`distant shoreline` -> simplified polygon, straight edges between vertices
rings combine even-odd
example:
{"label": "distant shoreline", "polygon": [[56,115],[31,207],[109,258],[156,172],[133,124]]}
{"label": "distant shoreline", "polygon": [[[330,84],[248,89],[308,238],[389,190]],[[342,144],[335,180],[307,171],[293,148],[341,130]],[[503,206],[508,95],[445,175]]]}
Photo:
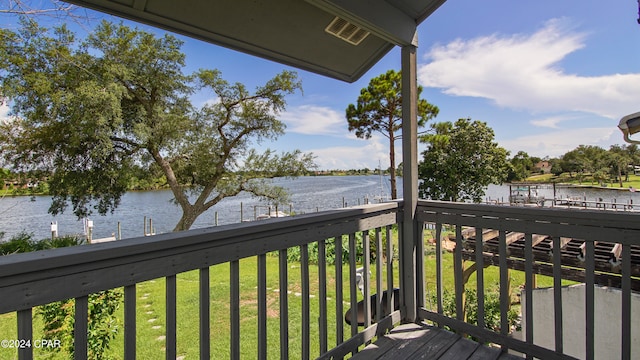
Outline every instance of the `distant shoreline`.
{"label": "distant shoreline", "polygon": [[567,188],[584,188],[602,190],[611,190],[624,191],[628,191],[635,192],[631,190],[629,189],[634,189],[635,191],[635,188],[631,187],[605,187],[594,185],[585,185],[566,183],[558,183],[559,186]]}

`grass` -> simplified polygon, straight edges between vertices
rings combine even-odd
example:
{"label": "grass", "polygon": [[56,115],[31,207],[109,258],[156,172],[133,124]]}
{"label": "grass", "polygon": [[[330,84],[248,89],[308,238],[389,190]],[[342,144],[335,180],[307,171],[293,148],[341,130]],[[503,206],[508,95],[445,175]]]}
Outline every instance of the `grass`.
{"label": "grass", "polygon": [[[136,289],[137,303],[137,359],[155,359],[164,358],[165,344],[165,279],[157,279],[138,284]],[[199,358],[198,295],[199,278],[197,270],[177,275],[177,354],[187,359]],[[211,355],[218,359],[229,358],[230,340],[229,263],[210,267]],[[253,358],[257,356],[257,259],[249,258],[240,261],[240,299],[241,337],[240,342],[242,358]],[[279,324],[280,320],[278,284],[279,270],[277,257],[267,256],[267,316],[268,358],[280,358]],[[289,332],[289,357],[301,358],[302,315],[300,269],[299,263],[290,263],[288,289],[291,293],[288,298]],[[318,266],[310,265],[311,320],[310,333],[312,358],[319,355],[319,335]],[[328,328],[329,344],[331,348],[336,342],[335,266],[327,266]],[[0,339],[16,338],[16,317],[14,313],[0,315]],[[121,331],[111,345],[110,354],[116,359],[122,358],[124,347],[123,331]],[[68,355],[55,353],[51,354],[40,349],[34,349],[34,359],[67,359]],[[343,267],[343,292],[348,303],[349,293],[349,268],[346,263]],[[17,359],[17,352],[0,348],[0,359]],[[34,317],[34,339],[41,336],[42,323],[38,317]],[[349,338],[350,328],[342,321],[345,337]],[[123,311],[121,306],[117,313],[122,325]],[[349,304],[344,303],[344,312],[349,308]],[[375,271],[372,267],[372,277],[375,282]],[[397,267],[394,271],[397,285]]]}
{"label": "grass", "polygon": [[550,174],[543,174],[533,175],[527,178],[525,181],[530,182],[549,182],[553,181],[554,177],[554,175],[549,173]]}
{"label": "grass", "polygon": [[[157,279],[137,284],[137,359],[157,359],[165,357],[165,279]],[[185,359],[199,358],[198,326],[199,280],[198,270],[177,275],[177,354]],[[230,300],[229,263],[210,267],[211,355],[221,359],[229,358],[230,346]],[[241,353],[243,358],[253,358],[257,356],[257,258],[240,260],[240,281]],[[277,256],[267,256],[267,316],[268,358],[280,358],[279,319],[279,266]],[[289,357],[301,358],[302,309],[300,264],[292,261],[289,265],[288,277]],[[350,327],[342,321],[336,325],[335,266],[327,266],[328,343],[330,348],[336,343],[336,326],[342,326],[346,339],[350,337]],[[316,357],[319,353],[319,334],[318,267],[310,264],[311,322],[310,330],[311,356]],[[431,309],[430,296],[435,290],[435,248],[428,244],[425,253],[425,286],[427,293],[427,307]],[[15,313],[0,315],[0,339],[14,339],[16,332],[16,320]],[[454,289],[452,253],[443,253],[443,280],[445,288]],[[513,303],[518,303],[517,290],[524,281],[524,273],[510,270]],[[499,268],[490,267],[484,270],[486,289],[490,289],[499,284]],[[122,327],[110,349],[110,355],[115,359],[121,359],[124,347]],[[349,308],[349,266],[345,263],[343,270],[344,312]],[[34,359],[66,359],[69,355],[45,352],[41,349],[34,349]],[[17,352],[0,348],[0,360],[17,358]],[[34,339],[41,337],[42,321],[34,316]],[[552,278],[538,276],[538,287],[553,286]],[[467,283],[467,288],[475,288],[475,274]],[[375,288],[375,265],[371,265],[372,284]],[[394,269],[394,284],[398,284],[397,260]],[[122,325],[123,313],[122,306],[117,313]],[[426,238],[433,236],[427,233]]]}
{"label": "grass", "polygon": [[[552,182],[577,185],[601,187],[599,183],[595,181],[590,174],[586,174],[579,178],[575,173],[571,177],[569,173],[564,173],[557,176],[550,174],[543,174],[530,176],[524,181],[529,182],[536,182],[547,183]],[[622,188],[619,182],[610,180],[606,182],[603,188],[612,189],[618,189],[627,190],[631,187],[638,189],[640,189],[640,175],[629,174],[629,181],[622,181]],[[623,180],[624,180],[625,176],[623,176]]]}

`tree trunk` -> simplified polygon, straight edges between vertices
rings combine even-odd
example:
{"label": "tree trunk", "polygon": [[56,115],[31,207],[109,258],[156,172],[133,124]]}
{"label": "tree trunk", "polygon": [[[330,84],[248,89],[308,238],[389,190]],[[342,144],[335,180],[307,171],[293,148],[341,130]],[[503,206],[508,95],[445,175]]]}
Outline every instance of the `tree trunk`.
{"label": "tree trunk", "polygon": [[618,173],[619,185],[621,189],[623,186],[623,181],[622,176],[621,169],[622,168],[618,167]]}
{"label": "tree trunk", "polygon": [[198,212],[194,207],[189,207],[189,210],[183,209],[183,213],[179,221],[173,230],[174,232],[179,231],[184,231],[189,230],[201,212]]}
{"label": "tree trunk", "polygon": [[165,160],[157,149],[148,149],[155,161],[161,168],[165,176],[175,198],[182,210],[182,217],[176,225],[173,231],[180,231],[189,230],[197,218],[205,209],[191,205],[187,196],[182,189],[169,162]]}

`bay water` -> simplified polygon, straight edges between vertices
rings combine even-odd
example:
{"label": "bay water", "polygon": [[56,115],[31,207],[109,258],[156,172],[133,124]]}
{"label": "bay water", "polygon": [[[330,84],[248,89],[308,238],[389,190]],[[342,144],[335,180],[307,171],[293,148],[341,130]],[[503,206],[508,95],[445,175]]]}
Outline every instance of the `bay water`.
{"label": "bay water", "polygon": [[[288,178],[273,179],[273,183],[287,189],[291,199],[289,204],[280,205],[278,210],[287,213],[301,214],[361,204],[367,202],[379,202],[380,197],[388,197],[390,193],[389,178],[375,175],[369,176],[309,176],[292,179]],[[176,203],[170,190],[128,192],[124,195],[118,208],[112,213],[102,216],[95,214],[89,217],[93,222],[93,239],[109,237],[117,233],[118,223],[120,223],[122,238],[144,236],[145,217],[151,219],[155,233],[164,233],[172,231],[183,213]],[[71,213],[71,207],[62,215],[53,216],[47,212],[52,200],[49,196],[7,196],[0,199],[0,232],[4,232],[3,241],[21,232],[32,233],[37,240],[51,237],[51,222],[56,222],[59,235],[84,234],[84,222]],[[252,220],[258,215],[269,214],[269,204],[254,197],[247,193],[242,193],[237,196],[224,199],[201,215],[191,228],[196,229],[215,225],[217,212],[217,220],[220,225]],[[398,182],[399,196],[402,196],[401,178]],[[272,215],[275,216],[275,207],[271,206]]]}
{"label": "bay water", "polygon": [[[274,183],[287,189],[291,197],[291,203],[279,206],[278,210],[288,213],[301,214],[361,204],[379,202],[381,198],[388,198],[390,192],[389,177],[372,176],[310,176],[293,179],[283,178],[273,179]],[[90,217],[94,224],[93,238],[109,237],[115,234],[120,223],[122,238],[138,237],[144,234],[145,219],[151,219],[155,233],[171,232],[181,216],[181,209],[173,200],[173,196],[170,190],[149,191],[129,192],[123,196],[120,206],[112,213],[102,216],[95,214]],[[47,238],[51,236],[51,222],[57,222],[59,235],[81,234],[85,231],[83,221],[69,212],[54,217],[47,212],[52,200],[47,196],[7,196],[0,199],[0,232],[5,232],[1,242],[21,232],[32,233],[35,239]],[[216,221],[220,225],[254,220],[255,216],[269,213],[268,203],[258,200],[245,192],[237,196],[225,199],[201,215],[193,225],[192,229],[214,226]],[[590,200],[601,198],[605,201],[623,203],[632,202],[640,206],[640,192],[632,192],[627,189],[621,190],[605,190],[588,188],[556,187],[556,197],[586,198]],[[491,185],[486,189],[485,200],[509,200],[509,185]],[[552,187],[538,189],[538,194],[552,200],[554,194]],[[402,197],[402,179],[398,178],[398,197]],[[271,212],[275,214],[275,207],[271,206]]]}

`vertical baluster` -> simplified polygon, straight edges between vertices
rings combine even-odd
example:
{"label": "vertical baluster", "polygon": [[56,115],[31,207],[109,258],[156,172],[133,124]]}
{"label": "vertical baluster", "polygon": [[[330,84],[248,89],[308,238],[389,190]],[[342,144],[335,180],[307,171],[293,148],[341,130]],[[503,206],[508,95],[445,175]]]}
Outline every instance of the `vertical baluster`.
{"label": "vertical baluster", "polygon": [[586,347],[585,351],[587,360],[594,360],[594,336],[595,314],[595,303],[594,290],[595,276],[594,272],[595,268],[594,242],[586,239],[585,268],[585,316],[586,322],[585,331]]}
{"label": "vertical baluster", "polygon": [[416,306],[419,308],[424,308],[426,302],[425,293],[426,295],[425,286],[425,272],[424,265],[425,267],[424,254],[424,222],[418,222],[417,227],[416,260]]}
{"label": "vertical baluster", "polygon": [[267,310],[266,277],[266,254],[262,254],[257,256],[258,262],[258,339],[258,359],[267,359]]}
{"label": "vertical baluster", "polygon": [[[350,304],[351,326],[351,337],[355,336],[358,332],[357,299],[356,274],[356,243],[355,234],[349,234],[349,256],[350,278]],[[357,352],[357,350],[353,353]]]}
{"label": "vertical baluster", "polygon": [[404,240],[404,229],[403,231],[404,224],[398,224],[398,243],[399,265],[399,282],[398,287],[400,288],[399,295],[399,304],[402,312],[404,307],[408,305],[405,300],[405,290],[403,290],[406,284],[405,275],[406,269],[404,265],[404,259],[406,255],[403,249],[404,249],[403,238]]}
{"label": "vertical baluster", "polygon": [[554,321],[555,343],[555,349],[557,353],[563,353],[563,328],[562,297],[562,285],[561,242],[561,238],[558,236],[552,240],[553,249],[552,250],[553,258],[554,302]]}
{"label": "vertical baluster", "polygon": [[[17,312],[17,327],[18,335],[17,339],[31,341],[32,344],[33,342],[32,310],[31,308],[25,310],[21,310]],[[29,360],[33,359],[33,347],[24,347],[18,349],[18,360]]]}
{"label": "vertical baluster", "polygon": [[301,245],[301,271],[302,293],[302,358],[306,360],[310,358],[310,301],[309,278],[309,268],[308,245],[306,244]]}
{"label": "vertical baluster", "polygon": [[382,271],[382,259],[383,249],[382,242],[381,229],[376,227],[375,231],[376,247],[376,295],[376,322],[379,322],[382,317],[384,316],[383,311],[383,287],[382,278],[383,280]]}
{"label": "vertical baluster", "polygon": [[200,298],[199,305],[199,331],[200,359],[209,359],[210,357],[210,271],[208,267],[199,269],[199,294]]}
{"label": "vertical baluster", "polygon": [[477,323],[479,328],[485,328],[484,296],[484,269],[483,246],[483,229],[479,227],[475,227],[475,250],[476,272],[477,298]]}
{"label": "vertical baluster", "polygon": [[166,351],[166,360],[172,360],[176,358],[177,351],[176,340],[176,318],[177,320],[176,297],[177,290],[176,283],[176,275],[166,277],[166,341],[165,345]]}
{"label": "vertical baluster", "polygon": [[[525,309],[526,315],[526,342],[529,344],[533,344],[533,298],[533,291],[534,277],[533,270],[532,233],[525,233],[525,291],[526,305]],[[531,359],[531,355],[527,355],[527,359]]]}
{"label": "vertical baluster", "polygon": [[239,273],[239,260],[230,261],[230,304],[231,308],[230,315],[230,356],[232,360],[240,360],[240,321],[239,300],[240,296]]}
{"label": "vertical baluster", "polygon": [[[499,262],[500,284],[500,322],[501,334],[505,336],[509,335],[509,327],[508,312],[511,301],[510,286],[509,271],[507,261],[507,255],[506,232],[505,230],[499,230]],[[507,350],[506,346],[502,346],[503,352]]]}
{"label": "vertical baluster", "polygon": [[343,265],[342,267],[343,251],[342,247],[343,241],[342,235],[335,238],[335,268],[336,300],[336,346],[340,345],[344,340],[343,309],[343,301],[344,297],[343,292]]}
{"label": "vertical baluster", "polygon": [[622,285],[621,320],[622,328],[621,351],[623,360],[631,360],[631,354],[631,287],[631,246],[625,243],[622,247],[622,253],[621,257],[622,263]]}
{"label": "vertical baluster", "polygon": [[463,321],[464,319],[464,310],[463,306],[465,296],[463,278],[462,242],[462,229],[461,224],[457,223],[456,226],[456,244],[454,252],[454,277],[455,285],[456,315],[456,319]]}
{"label": "vertical baluster", "polygon": [[320,354],[326,353],[328,349],[327,313],[327,290],[326,285],[327,281],[326,258],[326,244],[325,240],[318,241],[318,249],[319,293],[319,332]]}
{"label": "vertical baluster", "polygon": [[[436,295],[437,311],[439,314],[443,314],[443,284],[442,261],[442,242],[441,238],[442,234],[442,225],[439,220],[436,219],[435,249],[436,255]],[[438,324],[439,327],[442,327],[442,324]]]}
{"label": "vertical baluster", "polygon": [[386,255],[387,281],[387,290],[388,294],[387,299],[387,306],[389,310],[389,313],[394,311],[395,301],[394,297],[395,297],[394,287],[393,270],[393,241],[392,236],[391,227],[389,224],[386,228],[386,236],[387,240]]}
{"label": "vertical baluster", "polygon": [[86,296],[75,298],[75,310],[74,333],[74,359],[78,360],[81,359],[87,359],[88,353],[87,354],[88,312],[88,297]]}
{"label": "vertical baluster", "polygon": [[124,286],[124,327],[125,331],[124,336],[124,355],[125,359],[136,359],[136,284]]}
{"label": "vertical baluster", "polygon": [[368,231],[362,231],[363,251],[363,260],[364,264],[363,268],[364,292],[364,323],[365,329],[371,325],[371,313],[370,290],[370,241]]}
{"label": "vertical baluster", "polygon": [[279,251],[279,280],[280,322],[280,359],[286,360],[289,358],[288,349],[289,345],[288,342],[289,338],[288,325],[288,272],[287,249],[283,249]]}

